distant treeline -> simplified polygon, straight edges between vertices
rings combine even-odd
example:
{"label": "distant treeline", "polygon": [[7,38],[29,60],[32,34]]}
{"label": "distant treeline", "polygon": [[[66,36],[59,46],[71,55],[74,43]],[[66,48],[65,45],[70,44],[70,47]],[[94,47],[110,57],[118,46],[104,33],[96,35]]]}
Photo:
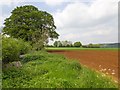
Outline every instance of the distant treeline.
{"label": "distant treeline", "polygon": [[106,44],[100,44],[101,48],[120,48],[120,43],[108,43]]}
{"label": "distant treeline", "polygon": [[118,48],[119,47],[120,49],[120,43],[113,43],[99,44],[93,44],[91,43],[87,45],[81,45],[83,44],[79,41],[73,43],[70,41],[66,41],[68,40],[64,41],[56,41],[52,44],[54,45],[47,45],[47,47],[77,47],[90,48]]}

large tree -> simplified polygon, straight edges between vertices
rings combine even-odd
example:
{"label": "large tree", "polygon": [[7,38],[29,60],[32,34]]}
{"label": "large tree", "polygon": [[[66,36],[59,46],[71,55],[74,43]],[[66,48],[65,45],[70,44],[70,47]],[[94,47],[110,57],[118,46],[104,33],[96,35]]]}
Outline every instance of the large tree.
{"label": "large tree", "polygon": [[54,20],[51,14],[50,14],[45,11],[37,10],[39,9],[31,5],[27,5],[25,6],[21,6],[14,9],[11,13],[12,13],[10,17],[6,19],[4,25],[6,26],[3,29],[3,33],[11,36],[15,38],[21,38],[26,41],[30,41],[32,45],[36,47],[36,49],[40,49],[47,43],[49,38],[53,40],[55,38],[57,39],[59,35],[56,31],[55,32],[56,26],[54,24]]}

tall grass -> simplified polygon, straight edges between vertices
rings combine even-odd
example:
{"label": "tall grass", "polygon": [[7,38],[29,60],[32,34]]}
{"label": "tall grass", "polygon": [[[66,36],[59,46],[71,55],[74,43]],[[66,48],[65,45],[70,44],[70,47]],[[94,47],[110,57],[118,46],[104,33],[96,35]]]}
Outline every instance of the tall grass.
{"label": "tall grass", "polygon": [[[35,53],[26,54],[24,58],[22,60],[23,66],[20,68],[13,67],[8,69],[4,69],[3,72],[3,84],[2,82],[3,88],[117,88],[117,84],[109,78],[105,76],[102,76],[102,74],[96,72],[89,69],[85,67],[80,65],[76,60],[69,60],[63,56],[62,55],[52,54],[45,52],[33,52]],[[36,57],[38,58],[35,58]],[[24,61],[25,60],[27,61]]]}

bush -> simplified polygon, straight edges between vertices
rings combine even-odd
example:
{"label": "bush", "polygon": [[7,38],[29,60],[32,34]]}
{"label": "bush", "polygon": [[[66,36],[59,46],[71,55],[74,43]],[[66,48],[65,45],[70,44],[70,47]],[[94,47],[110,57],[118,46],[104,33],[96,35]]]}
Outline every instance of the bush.
{"label": "bush", "polygon": [[30,48],[31,48],[29,44],[24,42],[24,41],[9,37],[2,37],[2,61],[3,63],[7,63],[15,61],[18,61],[19,59],[20,54],[24,54],[28,52]]}
{"label": "bush", "polygon": [[20,53],[20,55],[25,54],[32,50],[32,46],[27,42],[24,42],[24,41],[20,39],[21,40],[17,40],[18,42]]}
{"label": "bush", "polygon": [[28,54],[24,55],[22,59],[21,60],[23,63],[35,60],[39,60],[38,59],[40,60],[45,58],[45,57],[35,53],[36,54]]}
{"label": "bush", "polygon": [[79,42],[75,42],[74,45],[74,47],[79,47],[83,45]]}
{"label": "bush", "polygon": [[0,62],[2,59],[2,37],[0,33]]}

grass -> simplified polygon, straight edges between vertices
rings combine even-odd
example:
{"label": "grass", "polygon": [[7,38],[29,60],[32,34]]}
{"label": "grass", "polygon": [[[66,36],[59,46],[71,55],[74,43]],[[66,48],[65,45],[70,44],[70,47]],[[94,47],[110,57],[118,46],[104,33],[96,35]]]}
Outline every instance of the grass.
{"label": "grass", "polygon": [[2,75],[3,83],[2,81],[3,88],[117,88],[117,84],[110,78],[101,74],[91,70],[85,67],[80,65],[78,61],[74,60],[69,60],[63,56],[61,55],[56,54],[52,54],[45,52],[33,52],[35,53],[26,54],[22,61],[23,66],[19,68],[13,67],[11,68],[3,69],[3,73]]}
{"label": "grass", "polygon": [[79,47],[81,48],[77,47],[79,48],[75,47],[47,47],[44,49],[49,50],[112,50],[117,51],[115,50],[120,50],[120,48],[83,48]]}

